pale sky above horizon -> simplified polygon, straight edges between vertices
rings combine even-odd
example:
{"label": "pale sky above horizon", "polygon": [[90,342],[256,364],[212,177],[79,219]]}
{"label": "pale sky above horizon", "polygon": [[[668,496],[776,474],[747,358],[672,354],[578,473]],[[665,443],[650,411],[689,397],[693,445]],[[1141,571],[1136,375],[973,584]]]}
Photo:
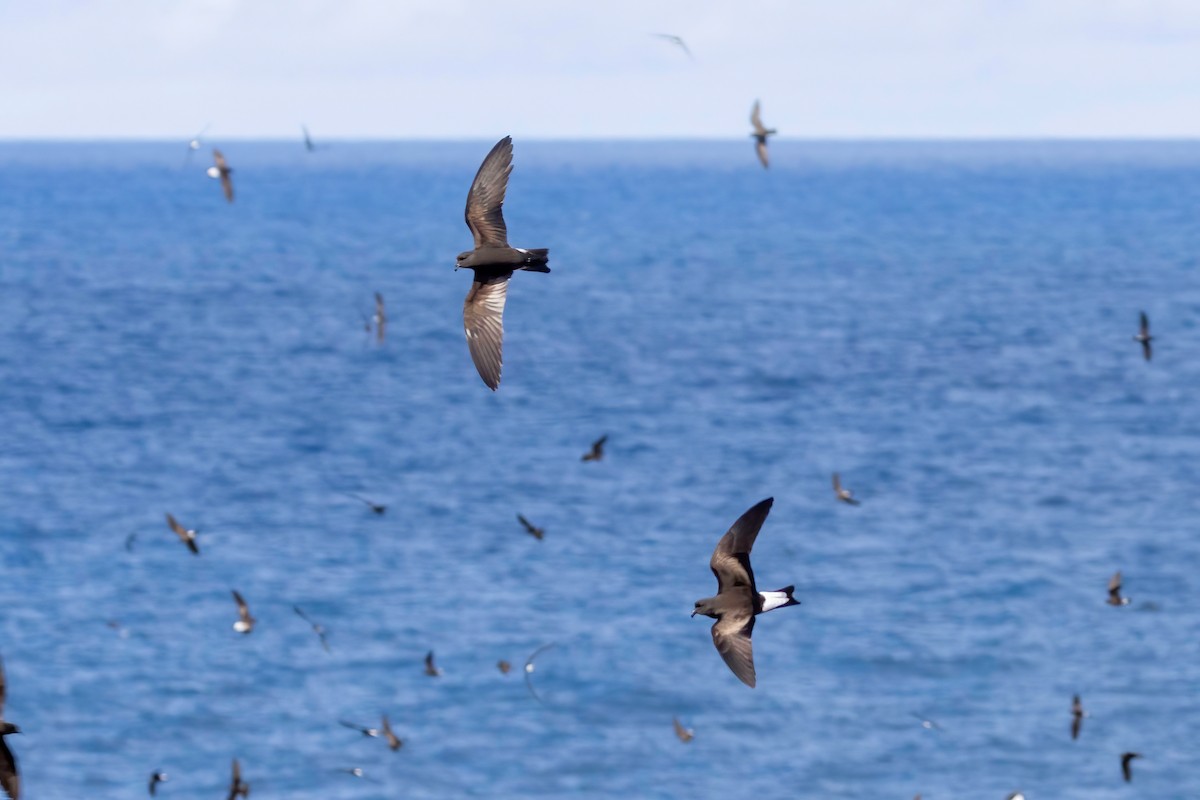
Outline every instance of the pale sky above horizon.
{"label": "pale sky above horizon", "polygon": [[[1200,137],[1200,3],[1193,0],[837,0],[607,0],[593,4],[568,0],[290,0],[41,0],[24,3],[0,1],[0,138],[188,138],[210,122],[212,138],[287,138],[305,122],[317,138],[492,138],[505,133],[527,138],[690,137],[728,138],[747,135],[749,105],[761,97],[764,120],[784,136],[809,138]],[[676,33],[689,42],[695,61],[650,33]]]}

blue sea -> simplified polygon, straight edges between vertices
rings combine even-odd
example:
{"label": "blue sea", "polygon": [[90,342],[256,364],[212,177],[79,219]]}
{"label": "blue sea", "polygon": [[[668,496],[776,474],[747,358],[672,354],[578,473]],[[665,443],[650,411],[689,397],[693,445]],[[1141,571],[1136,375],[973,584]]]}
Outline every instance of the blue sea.
{"label": "blue sea", "polygon": [[[9,680],[5,716],[24,730],[11,738],[29,800],[139,797],[155,768],[171,775],[159,798],[224,797],[235,756],[256,798],[908,798],[1000,800],[1020,788],[1029,799],[1200,798],[1196,753],[1200,706],[1200,143],[775,142],[769,172],[758,167],[751,142],[517,142],[505,212],[513,245],[550,248],[550,274],[517,273],[509,289],[502,387],[489,392],[469,360],[460,317],[471,274],[452,267],[471,239],[461,214],[469,183],[492,142],[382,143],[217,142],[235,171],[232,206],[183,143],[0,143],[0,649]],[[743,511],[767,496],[776,500],[752,556],[760,589],[795,584],[800,605],[760,617],[754,635],[758,688],[744,687],[724,665],[692,603],[717,588],[707,564],[716,541]],[[338,723],[376,726],[385,712],[405,744],[399,753]],[[198,531],[202,556],[191,556],[163,521],[167,511]],[[378,290],[390,317],[382,345],[363,329]],[[233,632],[235,588],[259,622],[249,637]],[[1132,339],[1144,309],[1157,336],[1150,364]],[[330,654],[292,610],[294,603],[329,629]],[[1106,606],[1107,580],[1119,568],[1129,606]],[[1069,737],[1073,693],[1089,712],[1078,742]],[[833,471],[863,500],[858,508],[834,501]],[[528,692],[521,664],[548,643],[530,676],[544,704]],[[610,436],[603,462],[579,461],[600,434]],[[1122,751],[1143,753],[1127,786],[1118,763]],[[547,531],[541,542],[521,530],[518,512]],[[688,745],[673,736],[673,716],[696,733]],[[388,506],[379,517],[347,492]],[[445,674],[423,674],[430,649]]]}

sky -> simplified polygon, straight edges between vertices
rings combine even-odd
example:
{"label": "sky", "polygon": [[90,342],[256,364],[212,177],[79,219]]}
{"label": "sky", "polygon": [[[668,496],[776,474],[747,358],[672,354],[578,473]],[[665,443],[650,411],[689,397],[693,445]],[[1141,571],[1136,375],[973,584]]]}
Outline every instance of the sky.
{"label": "sky", "polygon": [[[0,138],[188,138],[210,123],[209,136],[224,138],[293,138],[303,122],[317,139],[491,139],[503,132],[526,138],[733,138],[747,135],[749,106],[761,97],[765,123],[794,138],[1086,138],[1195,137],[1200,135],[1200,2],[1189,0],[836,0],[387,0],[0,0]],[[696,60],[650,33],[673,33],[685,38]]]}

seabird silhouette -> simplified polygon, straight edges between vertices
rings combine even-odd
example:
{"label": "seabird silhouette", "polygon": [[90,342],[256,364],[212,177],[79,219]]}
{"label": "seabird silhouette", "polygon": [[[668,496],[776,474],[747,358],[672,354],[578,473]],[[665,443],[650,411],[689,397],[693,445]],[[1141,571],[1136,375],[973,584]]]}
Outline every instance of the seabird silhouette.
{"label": "seabird silhouette", "polygon": [[689,59],[694,60],[694,56],[685,42],[681,37],[676,35],[663,33],[652,33],[651,36],[667,41],[678,47],[687,55]]}
{"label": "seabird silhouette", "polygon": [[375,738],[379,736],[380,732],[379,729],[360,726],[345,720],[339,720],[339,724],[343,726],[359,732],[365,737]]}
{"label": "seabird silhouette", "polygon": [[539,540],[543,540],[545,532],[543,528],[536,527],[522,515],[518,513],[517,518],[520,523],[530,535]]}
{"label": "seabird silhouette", "polygon": [[1083,708],[1080,696],[1076,693],[1073,697],[1071,711],[1072,717],[1071,732],[1071,736],[1073,740],[1077,739],[1081,730],[1082,721],[1087,715]]}
{"label": "seabird silhouette", "polygon": [[382,717],[382,731],[389,747],[393,751],[397,751],[403,746],[403,742],[395,734],[390,725],[388,717],[385,713]]}
{"label": "seabird silhouette", "polygon": [[346,496],[357,500],[365,505],[376,515],[383,515],[386,511],[387,506],[383,505],[377,504],[366,498],[357,494],[349,492],[341,492]]}
{"label": "seabird silhouette", "polygon": [[1121,757],[1121,765],[1123,777],[1126,782],[1131,782],[1132,778],[1131,763],[1133,759],[1142,757],[1140,753],[1132,752],[1124,752]]}
{"label": "seabird silhouette", "polygon": [[777,133],[776,129],[769,129],[764,126],[761,120],[760,109],[760,102],[756,100],[752,109],[750,120],[755,131],[750,135],[755,139],[757,155],[763,167],[768,169],[768,137]]}
{"label": "seabird silhouette", "polygon": [[1122,596],[1120,592],[1122,587],[1122,573],[1118,570],[1111,578],[1108,585],[1108,593],[1107,604],[1115,606],[1124,606],[1130,604],[1130,598]]}
{"label": "seabird silhouette", "polygon": [[161,771],[154,771],[150,777],[148,787],[149,795],[153,797],[156,796],[157,788],[158,784],[168,781],[168,775]]}
{"label": "seabird silhouette", "polygon": [[384,342],[386,331],[387,318],[384,299],[380,292],[374,292],[375,304],[375,313],[372,319],[376,327],[376,333],[377,341],[380,345]]}
{"label": "seabird silhouette", "polygon": [[214,166],[209,167],[206,174],[211,178],[220,180],[225,198],[231,204],[234,200],[234,195],[231,175],[233,170],[228,165],[223,155],[220,150],[214,148],[213,152]]}
{"label": "seabird silhouette", "polygon": [[197,542],[197,530],[184,528],[170,513],[166,513],[166,519],[167,523],[171,530],[176,533],[192,553],[196,555],[200,554]]}
{"label": "seabird silhouette", "polygon": [[673,723],[675,734],[682,742],[687,743],[691,742],[694,737],[694,731],[683,726],[677,717],[673,718]]}
{"label": "seabird silhouette", "polygon": [[497,662],[497,667],[499,671],[503,674],[508,674],[511,669],[511,663],[507,661],[502,659]]}
{"label": "seabird silhouette", "polygon": [[427,654],[424,660],[424,672],[427,676],[434,677],[440,677],[444,671],[435,665],[434,657],[434,653],[431,649]]}
{"label": "seabird silhouette", "polygon": [[860,505],[860,501],[854,498],[852,491],[842,486],[839,474],[834,472],[832,478],[833,489],[838,500],[847,504],[855,506]]}
{"label": "seabird silhouette", "polygon": [[606,433],[594,442],[591,447],[590,451],[582,456],[581,461],[585,462],[592,461],[599,461],[603,459],[604,453],[604,446],[608,437]]}
{"label": "seabird silhouette", "polygon": [[545,704],[534,688],[531,677],[535,670],[535,666],[534,662],[539,654],[548,649],[555,647],[557,643],[549,643],[539,647],[529,655],[523,666],[525,683],[532,696],[541,704]]}
{"label": "seabird silhouette", "polygon": [[465,209],[465,220],[474,237],[474,249],[460,253],[456,260],[456,269],[466,268],[474,270],[473,284],[465,299],[463,312],[464,328],[471,356],[480,376],[489,388],[496,390],[501,380],[502,358],[503,316],[508,282],[515,269],[548,273],[548,249],[529,249],[513,248],[508,245],[506,225],[502,215],[502,207],[512,166],[512,140],[507,135],[495,145],[483,161],[470,188]]}
{"label": "seabird silhouette", "polygon": [[298,606],[294,605],[293,610],[300,618],[310,625],[313,631],[318,637],[323,648],[327,653],[331,652],[329,644],[326,637],[326,631],[324,627],[314,621],[303,612]]}
{"label": "seabird silhouette", "polygon": [[1139,333],[1132,338],[1141,344],[1145,361],[1150,361],[1152,357],[1152,348],[1151,343],[1154,337],[1150,333],[1149,319],[1143,310],[1140,314],[1140,324]]}
{"label": "seabird silhouette", "polygon": [[19,727],[4,719],[4,710],[7,693],[7,685],[3,662],[0,660],[0,786],[12,800],[20,800],[20,781],[19,772],[15,758],[8,746],[6,739],[8,735],[21,733]]}
{"label": "seabird silhouette", "polygon": [[773,498],[767,498],[746,511],[719,541],[710,560],[710,567],[718,581],[718,595],[696,601],[692,616],[699,614],[716,619],[711,631],[714,645],[732,672],[752,689],[756,683],[751,640],[756,615],[778,608],[800,604],[793,597],[794,585],[763,593],[758,592],[750,560],[750,553],[756,538],[773,504]]}
{"label": "seabird silhouette", "polygon": [[232,774],[230,788],[227,800],[234,800],[239,796],[244,798],[248,798],[250,793],[250,787],[248,783],[242,780],[240,766],[238,759],[234,758],[232,762]]}
{"label": "seabird silhouette", "polygon": [[315,151],[316,147],[306,126],[302,125],[303,136],[305,147],[307,152],[311,152]]}
{"label": "seabird silhouette", "polygon": [[233,624],[234,630],[242,634],[247,634],[251,633],[256,622],[255,618],[251,616],[248,606],[244,599],[237,590],[230,590],[238,608],[239,620]]}

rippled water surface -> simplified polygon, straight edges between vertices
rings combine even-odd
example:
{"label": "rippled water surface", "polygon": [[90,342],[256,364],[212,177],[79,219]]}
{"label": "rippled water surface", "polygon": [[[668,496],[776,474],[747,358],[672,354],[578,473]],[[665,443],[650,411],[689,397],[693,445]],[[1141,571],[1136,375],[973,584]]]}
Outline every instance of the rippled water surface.
{"label": "rippled water surface", "polygon": [[[297,143],[220,143],[236,173],[232,207],[179,144],[0,144],[0,645],[10,685],[6,716],[25,730],[12,738],[31,800],[138,797],[155,767],[172,775],[159,797],[223,797],[234,755],[258,798],[657,797],[979,798],[1200,797],[1195,735],[1200,717],[1200,290],[1200,144],[777,144],[767,173],[746,143],[518,143],[505,216],[514,245],[551,248],[551,274],[516,274],[508,296],[504,383],[495,395],[474,374],[461,329],[461,306],[471,275],[452,270],[455,254],[471,245],[461,206],[488,143],[328,145],[309,156]],[[762,588],[795,583],[802,605],[762,617],[755,631],[758,689],[743,687],[723,664],[692,604],[716,588],[707,562],[716,540],[742,511],[767,495],[777,498],[753,556]],[[337,724],[339,718],[374,725],[385,711],[405,743],[398,754]],[[162,522],[167,510],[200,531],[201,557],[192,557]],[[362,328],[379,290],[391,318],[381,347]],[[1131,340],[1142,308],[1159,336],[1149,365]],[[235,587],[247,598],[259,625],[248,638],[233,632]],[[835,503],[829,483],[835,469],[864,501],[858,509]],[[534,673],[544,706],[527,692],[519,664],[547,642]],[[1106,606],[1106,581],[1120,568],[1131,606]],[[295,603],[329,628],[331,654],[291,610]],[[1068,736],[1073,692],[1091,712],[1077,743]],[[1119,753],[1141,751],[1132,787],[1120,782]],[[603,462],[579,462],[593,438],[610,434]],[[518,511],[547,530],[541,543],[520,530]],[[696,731],[688,746],[672,736],[673,715]],[[433,648],[445,675],[427,678],[421,660]],[[345,491],[388,505],[379,518]]]}

